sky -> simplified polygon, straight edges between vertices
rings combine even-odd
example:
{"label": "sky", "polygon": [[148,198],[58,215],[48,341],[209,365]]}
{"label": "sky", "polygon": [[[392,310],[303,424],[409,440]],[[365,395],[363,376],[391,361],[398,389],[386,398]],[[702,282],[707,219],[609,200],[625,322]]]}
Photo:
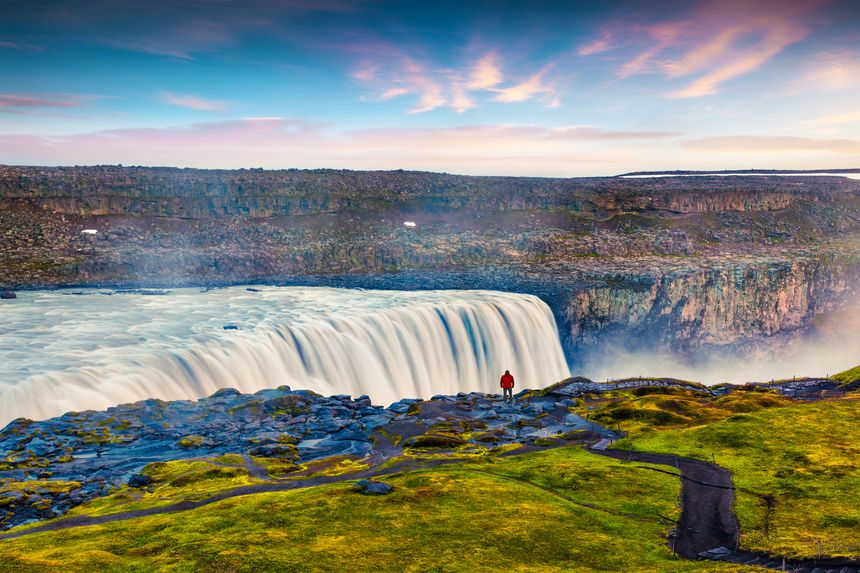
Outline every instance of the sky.
{"label": "sky", "polygon": [[818,169],[860,167],[860,0],[521,1],[232,0],[0,0],[0,163],[30,165],[124,164],[214,168],[294,168],[411,169],[482,175],[589,176],[644,170],[693,169]]}

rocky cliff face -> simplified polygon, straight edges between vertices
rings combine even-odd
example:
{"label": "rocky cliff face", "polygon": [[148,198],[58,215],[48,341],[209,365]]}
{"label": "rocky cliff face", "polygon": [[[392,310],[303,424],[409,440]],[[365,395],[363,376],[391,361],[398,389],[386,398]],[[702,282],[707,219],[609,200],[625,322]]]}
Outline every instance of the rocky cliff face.
{"label": "rocky cliff face", "polygon": [[722,177],[645,179],[555,179],[459,176],[414,172],[295,171],[213,171],[111,167],[73,168],[0,167],[0,288],[93,284],[181,285],[259,282],[337,284],[383,288],[481,288],[527,292],[541,296],[553,307],[569,357],[612,341],[628,346],[656,345],[692,353],[704,348],[748,346],[805,330],[821,314],[852,300],[860,271],[860,181],[831,177]]}
{"label": "rocky cliff face", "polygon": [[666,347],[682,352],[710,346],[736,347],[759,338],[800,332],[819,316],[855,299],[860,281],[860,269],[855,260],[831,259],[822,260],[785,261],[727,265],[710,269],[683,270],[657,276],[645,275],[619,278],[615,284],[582,289],[571,296],[564,311],[564,321],[569,348],[575,352],[582,352],[611,340],[637,347]]}
{"label": "rocky cliff face", "polygon": [[268,217],[338,212],[345,210],[410,206],[417,209],[543,209],[563,206],[574,211],[595,211],[664,210],[677,213],[698,213],[732,211],[756,211],[784,209],[795,200],[824,201],[858,192],[860,182],[837,178],[734,177],[643,179],[593,178],[565,179],[552,178],[476,177],[420,172],[365,172],[342,170],[210,170],[103,166],[86,167],[40,168],[0,166],[0,197],[31,199],[57,213],[81,215],[126,215],[195,218],[247,216]]}

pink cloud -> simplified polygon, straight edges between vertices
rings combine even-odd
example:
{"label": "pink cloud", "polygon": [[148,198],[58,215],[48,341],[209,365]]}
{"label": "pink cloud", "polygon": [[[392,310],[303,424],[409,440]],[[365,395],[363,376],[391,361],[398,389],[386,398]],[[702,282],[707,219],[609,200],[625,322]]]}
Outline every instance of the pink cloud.
{"label": "pink cloud", "polygon": [[122,163],[222,168],[260,166],[273,168],[330,166],[339,168],[386,169],[408,168],[481,173],[559,173],[576,165],[599,164],[602,172],[612,172],[606,165],[623,157],[629,152],[602,146],[605,135],[602,131],[596,139],[584,131],[579,138],[570,133],[559,139],[554,128],[526,125],[477,125],[449,128],[399,128],[340,131],[307,121],[281,118],[248,118],[240,120],[212,122],[162,129],[125,129],[44,137],[29,135],[0,135],[0,154],[10,163],[33,163],[62,164]]}
{"label": "pink cloud", "polygon": [[0,107],[72,107],[80,105],[81,99],[74,96],[52,95],[36,95],[14,94],[0,94]]}
{"label": "pink cloud", "polygon": [[[423,113],[446,106],[459,113],[463,113],[487,101],[503,103],[513,103],[537,99],[547,107],[557,107],[561,104],[556,89],[544,79],[552,66],[547,66],[542,70],[513,85],[503,86],[505,80],[497,51],[490,51],[463,67],[454,69],[446,68],[438,69],[431,64],[405,54],[393,46],[383,45],[362,45],[359,51],[364,58],[360,66],[351,76],[376,90],[379,95],[374,98],[366,98],[365,101],[384,100],[411,94],[419,99],[408,111],[409,115]],[[480,92],[490,92],[483,97]]]}
{"label": "pink cloud", "polygon": [[644,169],[705,169],[720,165],[816,168],[824,161],[831,167],[851,167],[860,151],[860,140],[767,136],[730,136],[678,141],[676,132],[613,130],[590,126],[549,127],[533,125],[488,124],[429,128],[382,128],[346,131],[300,119],[258,117],[156,129],[121,129],[86,133],[44,136],[26,134],[0,135],[0,157],[10,164],[117,164],[170,165],[209,168],[268,167],[325,167],[363,169],[417,169],[478,174],[514,174],[546,176],[601,175]]}
{"label": "pink cloud", "polygon": [[860,110],[854,110],[856,111],[821,116],[813,119],[809,123],[816,126],[833,126],[860,122]]}
{"label": "pink cloud", "polygon": [[[580,49],[582,56],[622,47],[632,51],[632,56],[618,69],[618,75],[623,78],[636,74],[651,72],[661,73],[671,79],[699,75],[686,85],[667,94],[671,97],[684,98],[700,97],[716,93],[724,83],[757,70],[779,54],[787,47],[805,38],[808,34],[808,15],[818,2],[778,2],[774,0],[760,0],[756,2],[746,2],[739,0],[710,0],[694,5],[689,12],[678,19],[650,24],[617,25],[612,29],[605,31],[603,37]],[[623,45],[614,47],[609,44],[609,37],[625,37]]]}
{"label": "pink cloud", "polygon": [[681,132],[665,131],[629,131],[609,130],[588,126],[569,126],[552,130],[551,137],[559,139],[601,140],[612,141],[660,139],[666,139],[680,136]]}
{"label": "pink cloud", "polygon": [[483,57],[473,66],[469,80],[465,87],[468,90],[486,90],[494,88],[503,82],[503,76],[497,64],[497,56],[493,51]]}
{"label": "pink cloud", "polygon": [[452,87],[452,96],[450,104],[453,109],[459,113],[462,113],[472,108],[476,105],[473,99],[469,96],[466,88],[461,84],[454,84]]}
{"label": "pink cloud", "polygon": [[860,153],[860,140],[850,139],[823,139],[806,137],[784,136],[717,136],[690,140],[684,143],[686,147],[699,151],[740,152],[776,152],[797,151],[801,152],[818,151],[849,154],[855,154]]}
{"label": "pink cloud", "polygon": [[578,54],[581,56],[588,56],[604,52],[612,48],[612,34],[608,31],[604,31],[599,38],[585,45],[581,46],[578,50]]}
{"label": "pink cloud", "polygon": [[163,92],[160,99],[169,104],[199,111],[223,111],[227,109],[227,103],[220,101],[210,100],[191,95],[183,94],[176,94],[169,92]]}
{"label": "pink cloud", "polygon": [[860,86],[860,52],[847,50],[819,53],[814,60],[805,71],[800,82],[801,87],[835,91],[849,89],[855,89]]}
{"label": "pink cloud", "polygon": [[557,97],[555,89],[551,86],[544,83],[543,78],[546,72],[546,69],[533,75],[523,82],[507,88],[501,88],[496,90],[496,101],[507,103],[522,102],[529,100],[537,96],[549,96],[544,100],[549,104],[557,103]]}
{"label": "pink cloud", "polygon": [[103,96],[71,94],[0,94],[0,112],[27,115],[33,115],[39,110],[48,110],[52,108],[73,108],[81,106],[90,101],[103,98]]}
{"label": "pink cloud", "polygon": [[196,54],[215,50],[235,44],[237,31],[233,27],[223,23],[200,20],[191,22],[181,22],[152,34],[143,35],[136,37],[123,36],[103,39],[103,43],[107,45],[118,49],[152,55],[191,61],[196,59]]}

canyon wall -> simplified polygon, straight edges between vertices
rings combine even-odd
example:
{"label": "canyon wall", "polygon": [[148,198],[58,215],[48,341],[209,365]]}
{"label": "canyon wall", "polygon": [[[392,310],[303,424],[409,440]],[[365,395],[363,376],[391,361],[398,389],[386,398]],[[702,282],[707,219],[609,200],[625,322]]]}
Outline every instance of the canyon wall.
{"label": "canyon wall", "polygon": [[739,350],[752,341],[771,338],[778,338],[802,332],[820,316],[833,311],[856,300],[860,283],[860,266],[855,258],[828,258],[823,259],[727,264],[716,268],[683,270],[655,276],[646,274],[639,275],[607,277],[605,285],[578,290],[571,295],[564,308],[562,330],[568,350],[574,354],[581,354],[609,342],[624,345],[631,349],[666,348],[685,353],[708,347],[721,347]]}
{"label": "canyon wall", "polygon": [[478,177],[407,171],[367,172],[343,170],[210,170],[108,166],[43,168],[0,166],[0,198],[32,199],[58,213],[85,215],[126,215],[195,218],[244,216],[267,217],[337,212],[347,209],[389,208],[397,205],[419,208],[543,209],[562,206],[574,211],[654,209],[682,213],[771,210],[786,208],[793,199],[825,200],[859,191],[860,182],[837,178],[731,177],[661,179]]}
{"label": "canyon wall", "polygon": [[550,305],[558,323],[565,351],[571,361],[611,344],[627,348],[663,348],[693,357],[709,348],[749,349],[797,337],[824,315],[852,302],[860,274],[860,181],[834,177],[725,177],[630,179],[611,178],[561,179],[462,176],[417,172],[206,170],[107,166],[50,168],[0,166],[0,288],[44,287],[60,285],[163,286],[259,283],[329,285],[403,289],[476,288],[536,294]]}

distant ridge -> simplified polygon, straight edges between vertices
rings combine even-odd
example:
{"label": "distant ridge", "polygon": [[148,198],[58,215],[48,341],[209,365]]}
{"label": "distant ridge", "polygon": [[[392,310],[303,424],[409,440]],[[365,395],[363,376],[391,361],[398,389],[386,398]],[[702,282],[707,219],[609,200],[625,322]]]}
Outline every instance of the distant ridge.
{"label": "distant ridge", "polygon": [[772,174],[776,175],[797,174],[853,174],[860,173],[860,168],[845,168],[841,169],[790,170],[766,169],[730,170],[709,170],[705,171],[685,170],[659,171],[640,171],[623,173],[615,176],[620,178],[623,177],[653,175],[676,175],[680,176],[687,175],[751,175]]}

